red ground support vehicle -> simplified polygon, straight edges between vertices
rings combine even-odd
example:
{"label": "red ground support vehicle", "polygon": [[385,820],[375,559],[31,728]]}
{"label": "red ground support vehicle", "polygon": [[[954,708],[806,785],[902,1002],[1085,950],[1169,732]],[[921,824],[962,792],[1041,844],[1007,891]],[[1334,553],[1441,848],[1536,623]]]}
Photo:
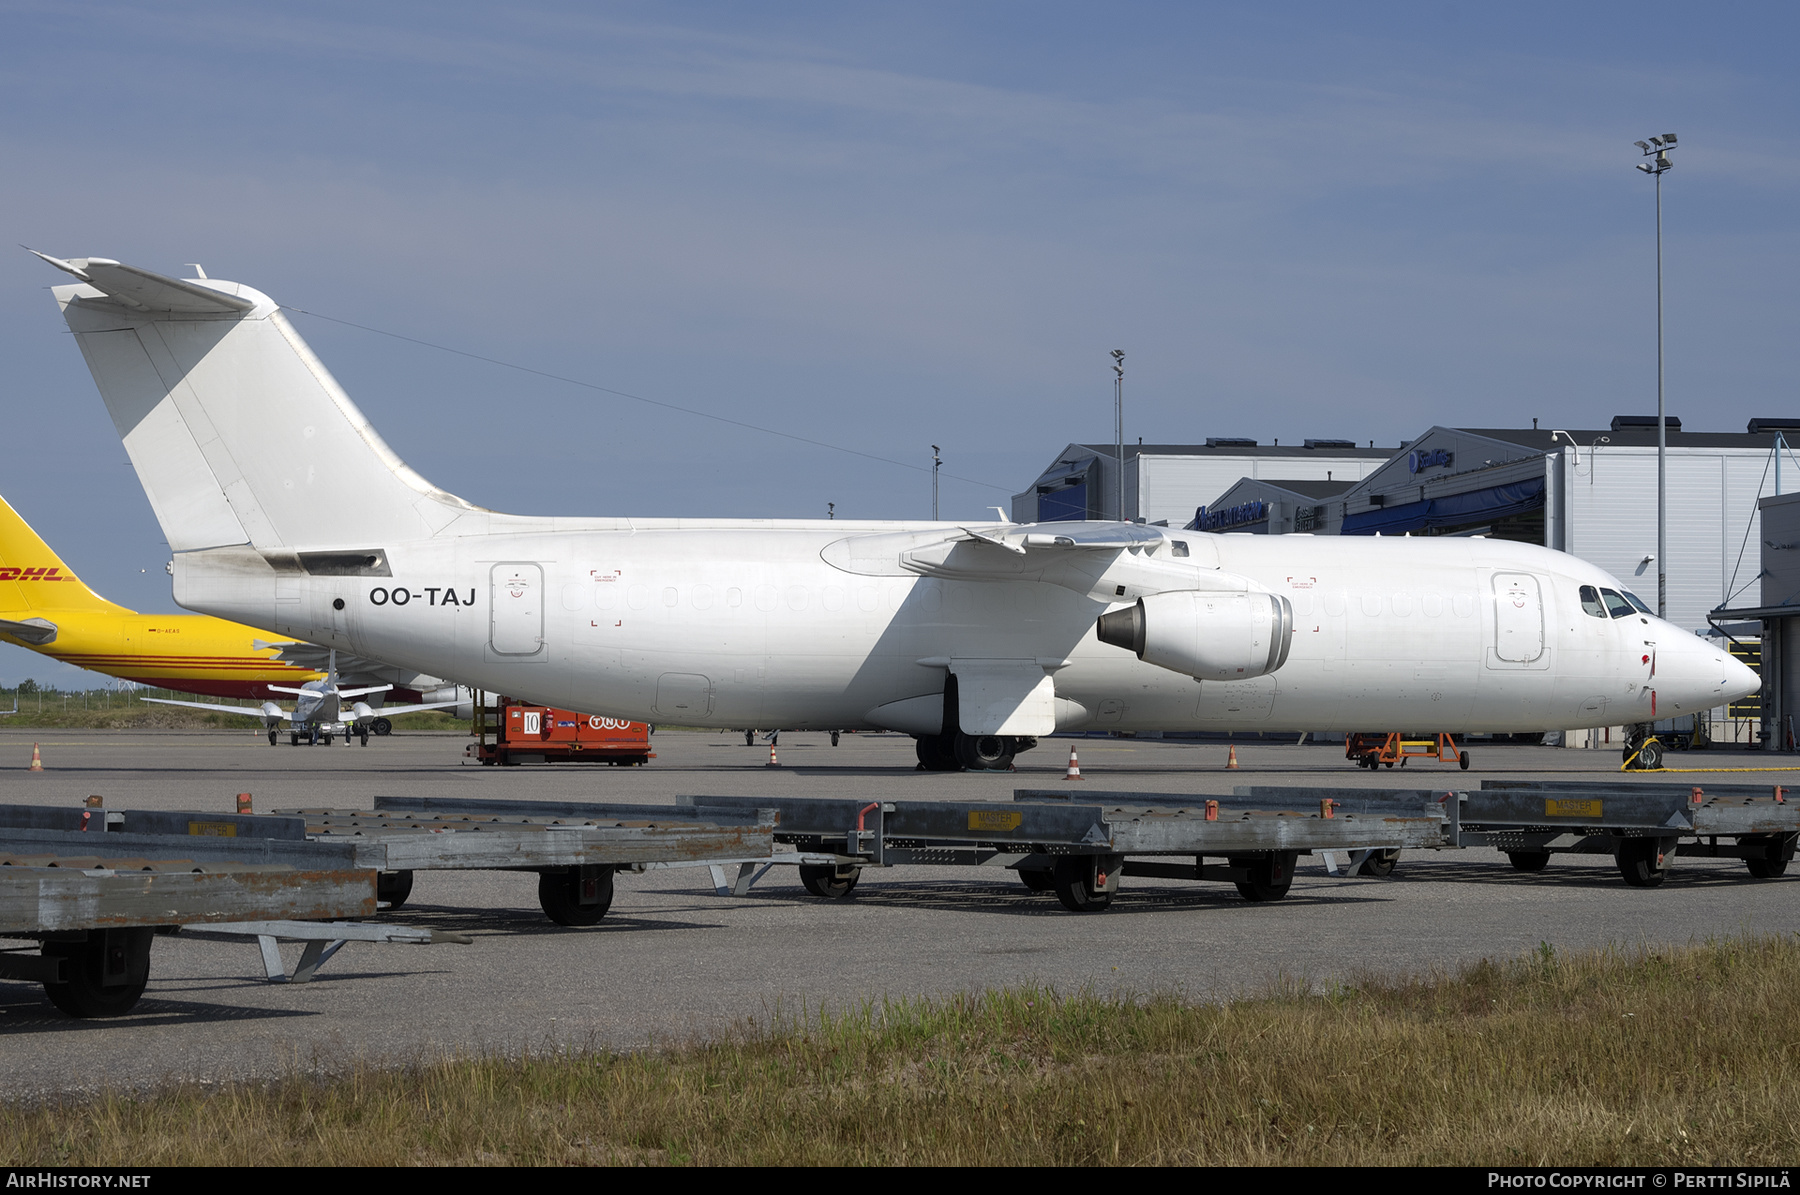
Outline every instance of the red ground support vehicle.
{"label": "red ground support vehicle", "polygon": [[1457,763],[1465,772],[1471,766],[1467,751],[1459,751],[1451,735],[1442,732],[1433,738],[1407,738],[1398,731],[1385,734],[1352,733],[1346,737],[1346,757],[1361,766],[1372,770],[1384,765],[1390,768],[1397,762],[1403,766],[1411,758],[1432,759],[1447,763]]}
{"label": "red ground support vehicle", "polygon": [[567,761],[602,763],[624,766],[642,765],[655,756],[650,749],[650,729],[648,724],[542,706],[519,704],[502,697],[495,712],[490,743],[487,711],[477,705],[475,732],[479,740],[466,748],[466,755],[488,765],[514,766],[519,764]]}

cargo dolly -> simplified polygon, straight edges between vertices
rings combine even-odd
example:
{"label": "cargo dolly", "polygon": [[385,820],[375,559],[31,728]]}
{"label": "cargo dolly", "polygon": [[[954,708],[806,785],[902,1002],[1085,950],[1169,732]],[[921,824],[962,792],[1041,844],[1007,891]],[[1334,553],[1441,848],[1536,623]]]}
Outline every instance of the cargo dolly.
{"label": "cargo dolly", "polygon": [[617,870],[645,870],[653,866],[745,864],[770,858],[773,821],[753,808],[692,810],[665,806],[574,802],[375,797],[369,810],[309,808],[284,812],[304,824],[306,836],[314,842],[353,847],[358,864],[379,870],[379,898],[393,908],[405,904],[418,870],[501,870],[537,872],[539,904],[551,921],[564,926],[597,925],[611,905]]}
{"label": "cargo dolly", "polygon": [[773,838],[792,851],[771,861],[796,863],[806,890],[826,899],[848,897],[865,868],[907,865],[1007,867],[1034,891],[1054,891],[1065,908],[1082,913],[1107,908],[1127,875],[1229,882],[1249,901],[1273,901],[1287,895],[1298,854],[1329,850],[1367,854],[1441,844],[1446,814],[1438,794],[1419,792],[1365,813],[1325,796],[1307,808],[1265,809],[1246,803],[1189,796],[1162,802],[1133,793],[1083,793],[1079,803],[1060,792],[1020,790],[1011,805],[997,802],[685,796],[677,801],[709,818],[726,811],[772,810],[776,816]]}
{"label": "cargo dolly", "polygon": [[1480,791],[1468,793],[1460,811],[1460,845],[1491,845],[1507,853],[1513,868],[1523,872],[1543,871],[1553,853],[1614,854],[1623,880],[1634,887],[1653,887],[1663,883],[1676,856],[1742,859],[1751,877],[1762,879],[1781,877],[1792,859],[1800,833],[1800,805],[1779,786],[1731,784],[1697,786],[1671,783],[1629,783],[1485,781]]}
{"label": "cargo dolly", "polygon": [[[35,941],[38,946],[0,949],[0,978],[42,983],[51,1002],[73,1017],[123,1016],[135,1006],[149,981],[151,942],[157,934],[255,939],[259,946],[270,981],[304,983],[348,940],[425,944],[470,939],[433,930],[355,923],[376,911],[375,872],[356,863],[353,848],[308,843],[299,820],[99,809],[38,806],[0,806],[0,938]],[[277,945],[281,940],[306,943],[293,974],[286,973]]]}

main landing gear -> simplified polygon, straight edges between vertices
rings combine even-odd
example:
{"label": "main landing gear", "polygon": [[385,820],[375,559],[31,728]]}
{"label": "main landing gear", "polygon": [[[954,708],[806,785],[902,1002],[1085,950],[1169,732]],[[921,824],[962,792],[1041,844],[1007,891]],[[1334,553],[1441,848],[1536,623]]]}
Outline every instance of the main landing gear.
{"label": "main landing gear", "polygon": [[1038,745],[1036,738],[1020,736],[973,735],[957,732],[948,734],[914,736],[919,770],[939,772],[958,771],[1006,771],[1012,768],[1015,755]]}

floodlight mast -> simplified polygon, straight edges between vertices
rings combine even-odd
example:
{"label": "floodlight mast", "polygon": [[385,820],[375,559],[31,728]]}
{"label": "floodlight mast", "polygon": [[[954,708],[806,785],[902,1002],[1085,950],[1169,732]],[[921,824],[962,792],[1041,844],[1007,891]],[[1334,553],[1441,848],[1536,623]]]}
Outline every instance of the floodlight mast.
{"label": "floodlight mast", "polygon": [[1122,406],[1123,361],[1125,356],[1123,350],[1116,349],[1111,351],[1115,376],[1115,430],[1117,473],[1116,483],[1117,517],[1120,521],[1127,521],[1125,505],[1123,421]]}
{"label": "floodlight mast", "polygon": [[1656,180],[1656,246],[1658,439],[1658,521],[1657,544],[1658,588],[1657,611],[1659,617],[1667,618],[1667,518],[1665,373],[1664,369],[1662,215],[1660,195],[1661,176],[1673,167],[1667,152],[1677,144],[1676,134],[1666,133],[1634,143],[1650,161],[1637,163],[1636,168]]}
{"label": "floodlight mast", "polygon": [[932,448],[933,454],[932,477],[932,521],[938,521],[939,515],[938,474],[942,463],[940,454],[942,448],[934,444]]}

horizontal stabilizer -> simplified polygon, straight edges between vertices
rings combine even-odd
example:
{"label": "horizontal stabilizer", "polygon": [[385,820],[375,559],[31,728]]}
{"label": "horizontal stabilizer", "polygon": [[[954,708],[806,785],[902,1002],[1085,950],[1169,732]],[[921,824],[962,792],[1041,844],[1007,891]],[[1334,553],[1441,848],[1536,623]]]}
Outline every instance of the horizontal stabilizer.
{"label": "horizontal stabilizer", "polygon": [[58,259],[31,249],[44,261],[84,281],[109,298],[138,311],[191,314],[247,312],[256,306],[255,301],[225,293],[201,282],[175,279],[105,258]]}
{"label": "horizontal stabilizer", "polygon": [[56,624],[44,619],[36,617],[18,621],[0,619],[0,632],[35,646],[43,646],[55,641],[58,630]]}

